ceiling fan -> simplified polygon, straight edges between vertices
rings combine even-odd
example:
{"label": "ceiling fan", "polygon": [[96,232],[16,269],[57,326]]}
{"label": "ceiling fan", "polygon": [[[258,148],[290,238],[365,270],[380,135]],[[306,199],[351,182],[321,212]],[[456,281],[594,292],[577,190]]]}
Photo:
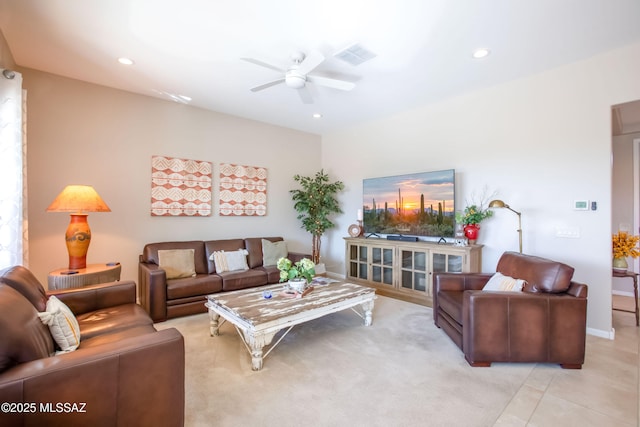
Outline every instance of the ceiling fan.
{"label": "ceiling fan", "polygon": [[314,75],[309,74],[326,59],[320,52],[312,51],[308,56],[301,52],[294,52],[291,56],[292,63],[286,70],[253,58],[240,58],[243,60],[278,72],[284,74],[284,76],[275,80],[259,85],[250,89],[254,93],[282,83],[290,88],[297,89],[302,101],[307,104],[314,102],[306,88],[306,84],[310,83],[322,86],[345,91],[349,91],[356,87],[354,83],[342,80]]}

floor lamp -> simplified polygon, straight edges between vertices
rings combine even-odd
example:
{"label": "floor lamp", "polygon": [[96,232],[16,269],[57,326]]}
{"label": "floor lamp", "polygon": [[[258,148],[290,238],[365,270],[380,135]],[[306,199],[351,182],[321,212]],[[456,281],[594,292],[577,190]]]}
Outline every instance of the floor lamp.
{"label": "floor lamp", "polygon": [[489,208],[505,208],[513,212],[518,215],[518,228],[517,232],[519,233],[519,252],[522,253],[522,234],[521,217],[521,213],[513,209],[507,204],[500,200],[494,200],[489,203]]}
{"label": "floor lamp", "polygon": [[73,270],[86,268],[86,256],[91,239],[91,232],[87,220],[88,212],[110,212],[110,209],[97,193],[93,187],[82,185],[69,185],[60,193],[46,210],[48,212],[70,212],[70,222],[65,234],[65,238],[69,256],[69,269]]}

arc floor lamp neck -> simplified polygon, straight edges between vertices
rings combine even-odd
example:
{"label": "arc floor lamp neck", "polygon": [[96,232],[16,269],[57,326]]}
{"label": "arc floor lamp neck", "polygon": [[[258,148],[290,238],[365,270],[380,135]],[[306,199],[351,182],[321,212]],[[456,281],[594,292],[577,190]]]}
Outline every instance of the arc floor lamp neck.
{"label": "arc floor lamp neck", "polygon": [[70,212],[70,222],[65,234],[65,239],[69,257],[69,269],[73,270],[86,268],[86,257],[91,238],[91,231],[88,223],[87,218],[89,212],[110,212],[110,209],[98,194],[92,186],[80,185],[69,185],[60,193],[46,210],[48,212]]}
{"label": "arc floor lamp neck", "polygon": [[521,254],[523,250],[522,237],[521,213],[513,209],[507,204],[501,200],[494,200],[489,203],[489,208],[505,208],[513,212],[518,215],[518,229],[517,231],[519,235],[519,251]]}

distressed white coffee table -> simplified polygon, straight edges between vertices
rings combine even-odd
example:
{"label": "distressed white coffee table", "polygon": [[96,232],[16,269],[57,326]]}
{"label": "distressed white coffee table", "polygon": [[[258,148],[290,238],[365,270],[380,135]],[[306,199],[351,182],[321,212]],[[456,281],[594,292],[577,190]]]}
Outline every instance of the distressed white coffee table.
{"label": "distressed white coffee table", "polygon": [[[350,308],[363,319],[366,326],[370,326],[372,322],[372,312],[376,296],[374,289],[350,283],[337,282],[322,286],[316,286],[313,291],[301,298],[288,298],[280,294],[284,285],[279,284],[209,295],[205,304],[208,309],[210,320],[210,336],[219,336],[219,327],[226,321],[233,323],[252,357],[252,370],[260,370],[263,365],[263,360],[280,342],[293,326],[339,311]],[[263,353],[264,347],[270,345],[276,332],[288,328],[275,344],[269,347],[267,352]],[[273,297],[266,300],[263,296],[263,291],[271,291]],[[355,306],[361,306],[362,312],[356,311]],[[219,322],[220,315],[224,321]]]}

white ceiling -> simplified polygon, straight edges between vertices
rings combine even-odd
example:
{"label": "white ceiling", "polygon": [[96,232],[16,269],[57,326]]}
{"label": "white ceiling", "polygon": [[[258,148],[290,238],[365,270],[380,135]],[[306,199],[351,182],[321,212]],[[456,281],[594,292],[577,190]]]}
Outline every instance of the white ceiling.
{"label": "white ceiling", "polygon": [[[0,0],[0,25],[17,65],[168,100],[170,94],[192,97],[190,105],[319,134],[473,90],[511,80],[585,58],[607,50],[640,41],[640,0],[392,0],[327,0],[321,1],[271,0]],[[248,89],[280,77],[277,72],[240,60],[247,56],[287,68],[290,54],[297,50],[308,52],[316,49],[328,58],[313,73],[344,78],[357,84],[350,93],[311,85],[314,104],[303,104],[295,90],[281,84],[256,93]],[[349,65],[332,57],[334,53],[356,42],[378,55],[360,66]],[[472,52],[479,47],[489,48],[492,54],[481,60],[472,59]],[[127,67],[116,62],[121,55],[134,59],[135,65]],[[323,114],[322,119],[312,119],[315,112]]]}

